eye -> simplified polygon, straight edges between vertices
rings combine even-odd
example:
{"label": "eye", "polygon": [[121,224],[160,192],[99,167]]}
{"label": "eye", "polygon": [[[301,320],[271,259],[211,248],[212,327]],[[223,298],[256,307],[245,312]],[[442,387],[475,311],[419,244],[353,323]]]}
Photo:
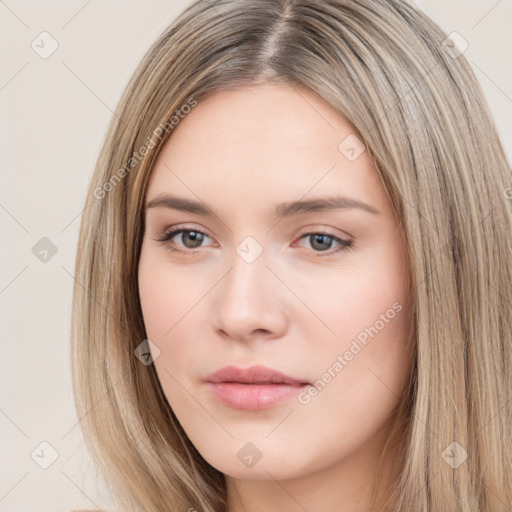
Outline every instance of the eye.
{"label": "eye", "polygon": [[[173,245],[174,241],[172,239],[181,234],[181,241],[183,249],[196,249],[201,247],[201,243],[206,239],[204,238],[209,238],[206,234],[198,230],[183,229],[179,229],[168,232],[161,238],[157,241]],[[176,250],[182,252],[187,252],[186,250],[180,249],[172,248],[172,250]]]}
{"label": "eye", "polygon": [[[329,233],[319,232],[313,233],[307,233],[301,236],[300,240],[305,239],[310,241],[310,245],[314,250],[314,252],[325,252],[329,251],[328,254],[332,254],[336,252],[349,249],[352,245],[352,241],[342,239]],[[337,248],[331,251],[328,250],[332,248],[333,243],[339,244]]]}
{"label": "eye", "polygon": [[[202,242],[211,238],[203,232],[198,230],[186,229],[174,229],[164,234],[162,238],[156,240],[169,246],[170,250],[185,253],[192,254],[194,249],[198,249],[202,247]],[[305,239],[310,240],[311,244],[310,246],[314,252],[332,254],[344,250],[351,249],[352,241],[342,239],[332,234],[323,232],[310,232],[302,235],[299,240]],[[175,237],[181,242],[180,246],[176,247]],[[331,251],[332,245],[337,243],[338,247]]]}

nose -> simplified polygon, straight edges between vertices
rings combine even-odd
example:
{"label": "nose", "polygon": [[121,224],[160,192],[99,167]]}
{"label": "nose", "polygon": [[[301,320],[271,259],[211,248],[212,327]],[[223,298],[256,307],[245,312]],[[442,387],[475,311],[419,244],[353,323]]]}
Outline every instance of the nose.
{"label": "nose", "polygon": [[265,251],[255,261],[248,263],[235,252],[231,261],[231,268],[216,288],[215,305],[216,303],[215,328],[223,337],[243,341],[256,338],[271,339],[281,337],[286,331],[288,324],[285,289],[283,285],[272,271],[267,267],[268,263]]}

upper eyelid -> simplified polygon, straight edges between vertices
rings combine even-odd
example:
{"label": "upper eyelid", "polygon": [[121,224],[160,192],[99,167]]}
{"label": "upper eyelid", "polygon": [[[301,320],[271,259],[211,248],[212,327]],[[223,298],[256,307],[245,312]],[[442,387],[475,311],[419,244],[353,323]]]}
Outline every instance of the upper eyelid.
{"label": "upper eyelid", "polygon": [[182,232],[192,231],[200,233],[206,236],[211,239],[213,238],[208,234],[208,233],[201,229],[194,228],[188,227],[182,227],[178,225],[164,230],[161,236],[161,238],[165,238],[169,236],[171,233],[174,236]]}
{"label": "upper eyelid", "polygon": [[[333,228],[315,228],[313,224],[313,227],[306,227],[301,230],[300,236],[305,234],[322,233],[335,237],[340,238],[344,238],[351,240],[353,239],[353,236],[346,232],[344,234],[340,234],[330,233],[328,229],[335,229]],[[166,228],[162,231],[162,235],[164,236],[171,232],[182,231],[196,231],[206,235],[210,238],[212,238],[204,228],[191,227],[190,224],[181,225],[177,224]]]}

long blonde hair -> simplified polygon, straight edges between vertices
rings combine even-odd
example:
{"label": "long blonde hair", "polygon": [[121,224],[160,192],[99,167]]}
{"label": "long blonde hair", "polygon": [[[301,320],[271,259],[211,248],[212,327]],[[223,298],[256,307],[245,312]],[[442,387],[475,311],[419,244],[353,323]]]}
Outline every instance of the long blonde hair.
{"label": "long blonde hair", "polygon": [[76,265],[71,344],[74,396],[85,440],[119,507],[132,511],[227,511],[225,476],[206,462],[185,435],[163,393],[152,365],[143,365],[133,352],[146,337],[138,296],[137,269],[144,228],[144,198],[149,176],[158,154],[181,118],[210,93],[270,82],[306,86],[347,118],[357,129],[373,159],[403,231],[409,253],[414,309],[414,364],[410,386],[402,401],[399,420],[406,426],[401,442],[401,466],[389,503],[392,512],[482,511],[510,512],[512,505],[512,283],[512,174],[484,96],[466,59],[442,30],[416,8],[402,0],[198,0],[188,7],[154,43],[130,80],[111,123],[95,169],[82,220]]}

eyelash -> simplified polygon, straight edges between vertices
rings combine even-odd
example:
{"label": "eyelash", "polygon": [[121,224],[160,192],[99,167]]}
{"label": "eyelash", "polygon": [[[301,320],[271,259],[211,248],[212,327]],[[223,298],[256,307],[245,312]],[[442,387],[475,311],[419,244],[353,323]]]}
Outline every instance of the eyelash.
{"label": "eyelash", "polygon": [[[336,250],[316,251],[312,251],[321,257],[331,255],[343,251],[349,251],[352,247],[352,240],[345,240],[330,233],[321,231],[317,232],[316,231],[302,234],[299,240],[305,237],[315,235],[322,235],[330,237],[340,245]],[[170,247],[172,238],[176,235],[181,233],[194,232],[210,238],[206,233],[196,229],[182,229],[175,229],[164,233],[163,237],[157,240],[157,241],[169,246],[170,252],[178,252],[187,255],[192,255],[198,251],[201,247],[194,249],[177,249],[174,247]]]}

